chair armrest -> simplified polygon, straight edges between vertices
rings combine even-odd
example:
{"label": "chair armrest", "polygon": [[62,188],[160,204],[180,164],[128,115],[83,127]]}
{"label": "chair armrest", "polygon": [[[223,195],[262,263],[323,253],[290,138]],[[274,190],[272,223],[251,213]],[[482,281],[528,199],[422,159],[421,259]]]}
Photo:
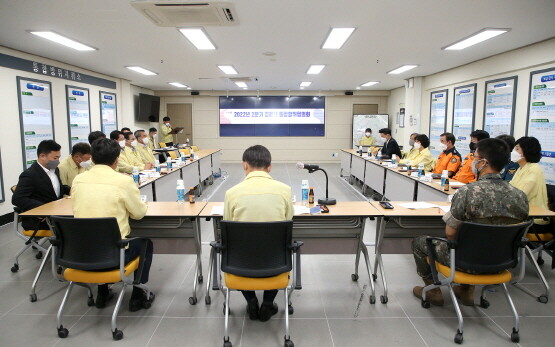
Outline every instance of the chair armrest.
{"label": "chair armrest", "polygon": [[291,249],[295,254],[295,265],[294,274],[295,278],[294,281],[295,285],[293,289],[298,290],[302,289],[301,262],[301,247],[303,246],[304,242],[300,241],[294,241],[290,247]]}
{"label": "chair armrest", "polygon": [[441,284],[438,277],[438,274],[435,263],[437,259],[437,257],[433,243],[434,239],[436,241],[447,243],[450,249],[454,249],[456,247],[456,243],[445,238],[435,237],[426,237],[426,243],[430,260],[429,264],[431,271],[434,284],[438,285]]}
{"label": "chair armrest", "polygon": [[60,241],[54,236],[50,237],[48,237],[48,239],[52,246],[57,247],[60,243]]}
{"label": "chair armrest", "polygon": [[216,252],[220,253],[224,248],[221,243],[216,241],[212,241],[211,243],[210,241],[210,246],[216,250]]}

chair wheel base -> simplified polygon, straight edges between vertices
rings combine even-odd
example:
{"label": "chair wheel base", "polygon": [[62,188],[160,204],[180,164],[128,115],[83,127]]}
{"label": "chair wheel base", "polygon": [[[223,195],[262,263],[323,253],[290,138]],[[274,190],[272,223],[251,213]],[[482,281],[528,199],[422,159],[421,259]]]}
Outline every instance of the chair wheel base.
{"label": "chair wheel base", "polygon": [[463,340],[463,335],[462,333],[458,331],[456,335],[455,334],[454,342],[458,344],[462,344]]}
{"label": "chair wheel base", "polygon": [[489,301],[481,297],[480,300],[480,307],[485,308],[483,309],[487,309],[490,305]]}
{"label": "chair wheel base", "polygon": [[117,341],[123,339],[124,336],[123,331],[116,329],[116,330],[112,332],[113,338],[113,340]]}
{"label": "chair wheel base", "polygon": [[19,265],[16,263],[15,262],[11,269],[11,272],[14,273],[18,272],[19,268]]}
{"label": "chair wheel base", "polygon": [[30,302],[36,302],[37,300],[37,296],[34,292],[33,294],[30,294]]}
{"label": "chair wheel base", "polygon": [[372,277],[375,282],[377,279],[377,274],[372,274]]}
{"label": "chair wheel base", "polygon": [[90,307],[95,306],[95,303],[94,298],[90,297],[89,297],[87,301],[87,305]]}
{"label": "chair wheel base", "polygon": [[517,343],[520,341],[519,333],[514,327],[513,330],[511,334],[511,341]]}
{"label": "chair wheel base", "polygon": [[284,343],[284,347],[294,347],[294,345],[293,341],[289,339],[285,339]]}
{"label": "chair wheel base", "polygon": [[542,295],[538,297],[537,300],[541,303],[542,303],[546,304],[548,301],[548,297],[546,295]]}
{"label": "chair wheel base", "polygon": [[369,302],[370,300],[370,304],[375,304],[376,300],[375,296],[374,295],[370,295]]}
{"label": "chair wheel base", "polygon": [[358,281],[359,277],[358,274],[351,274],[351,278],[353,282],[354,280],[354,282]]}
{"label": "chair wheel base", "polygon": [[196,297],[189,297],[189,303],[192,305],[196,305],[198,300],[197,299]]}
{"label": "chair wheel base", "polygon": [[205,296],[205,303],[206,305],[210,305],[211,303],[211,297],[209,296]]}
{"label": "chair wheel base", "polygon": [[421,302],[421,306],[426,309],[430,308],[430,302],[426,300],[422,300]]}
{"label": "chair wheel base", "polygon": [[203,277],[201,274],[197,279],[198,283],[203,283]]}
{"label": "chair wheel base", "polygon": [[380,298],[381,303],[383,304],[387,304],[388,300],[388,297],[383,295],[381,295]]}
{"label": "chair wheel base", "polygon": [[293,315],[294,313],[294,307],[292,305],[288,305],[288,313],[289,315]]}
{"label": "chair wheel base", "polygon": [[58,335],[61,338],[65,338],[67,337],[69,333],[68,329],[67,329],[62,326],[61,325],[58,329],[57,327]]}
{"label": "chair wheel base", "polygon": [[42,259],[43,254],[42,251],[39,251],[35,256],[36,259]]}

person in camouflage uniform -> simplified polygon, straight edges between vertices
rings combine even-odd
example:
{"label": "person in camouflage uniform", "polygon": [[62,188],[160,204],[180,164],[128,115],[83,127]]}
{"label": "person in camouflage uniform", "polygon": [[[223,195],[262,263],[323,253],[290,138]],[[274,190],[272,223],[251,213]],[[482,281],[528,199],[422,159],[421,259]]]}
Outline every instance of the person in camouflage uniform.
{"label": "person in camouflage uniform", "polygon": [[[504,141],[497,139],[483,139],[476,144],[476,151],[472,165],[477,181],[461,187],[453,197],[450,210],[443,218],[446,224],[446,238],[454,240],[458,229],[463,221],[485,224],[493,224],[504,225],[520,223],[528,219],[529,208],[527,196],[524,192],[512,186],[501,178],[499,174],[506,164],[509,152],[508,146]],[[422,277],[426,286],[433,283],[430,266],[427,261],[428,251],[426,244],[426,236],[419,236],[413,240],[412,247],[418,275]],[[460,285],[453,288],[463,305],[474,305],[474,286],[466,285]],[[433,241],[438,261],[444,265],[449,266],[449,248],[445,242]],[[443,305],[443,298],[439,287],[427,292],[427,300],[431,303],[438,306]],[[415,286],[412,293],[421,300],[423,287]],[[464,269],[457,269],[466,272],[470,272]]]}

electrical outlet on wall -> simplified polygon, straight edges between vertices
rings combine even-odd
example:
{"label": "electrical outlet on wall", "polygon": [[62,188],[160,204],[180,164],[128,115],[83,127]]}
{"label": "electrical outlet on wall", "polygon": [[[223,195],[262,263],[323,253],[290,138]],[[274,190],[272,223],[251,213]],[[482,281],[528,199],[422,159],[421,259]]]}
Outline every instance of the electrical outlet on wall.
{"label": "electrical outlet on wall", "polygon": [[332,157],[338,157],[338,153],[332,153]]}

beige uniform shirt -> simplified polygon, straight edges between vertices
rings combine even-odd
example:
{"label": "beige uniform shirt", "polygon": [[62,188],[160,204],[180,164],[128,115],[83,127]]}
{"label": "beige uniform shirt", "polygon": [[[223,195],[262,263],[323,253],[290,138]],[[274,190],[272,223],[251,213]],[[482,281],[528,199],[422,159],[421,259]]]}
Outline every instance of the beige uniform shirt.
{"label": "beige uniform shirt", "polygon": [[126,146],[124,150],[120,156],[120,161],[123,159],[125,163],[132,167],[137,167],[140,171],[144,170],[145,165],[136,149]]}
{"label": "beige uniform shirt", "polygon": [[364,146],[373,146],[375,143],[375,138],[372,136],[369,137],[363,136],[359,142],[359,145]]}
{"label": "beige uniform shirt", "polygon": [[139,143],[135,149],[144,164],[150,163],[154,164],[155,160],[153,153],[152,155],[152,151],[149,147]]}
{"label": "beige uniform shirt", "polygon": [[75,178],[71,191],[71,195],[73,200],[73,210],[75,218],[91,218],[114,217],[117,219],[122,238],[126,238],[130,234],[129,218],[136,219],[140,219],[144,217],[147,211],[147,204],[140,199],[140,192],[132,178],[118,173],[110,167],[105,165],[95,165],[94,167]]}
{"label": "beige uniform shirt", "polygon": [[292,192],[289,186],[281,182],[274,180],[268,173],[261,171],[254,171],[247,175],[243,182],[240,183],[228,190],[225,195],[224,206],[224,220],[236,221],[263,222],[291,220],[294,214],[292,202]]}
{"label": "beige uniform shirt", "polygon": [[159,145],[155,140],[154,138],[149,136],[149,140],[148,145],[147,145],[150,150],[151,148],[151,150],[159,147]]}
{"label": "beige uniform shirt", "polygon": [[[527,195],[529,204],[538,206],[548,210],[548,204],[547,191],[545,179],[543,172],[539,163],[527,163],[518,169],[512,179],[509,183],[513,186],[523,191]],[[549,221],[545,221],[539,217],[538,219],[534,219],[534,223],[539,224],[549,224]]]}
{"label": "beige uniform shirt", "polygon": [[76,176],[86,171],[85,169],[75,163],[71,155],[67,156],[58,166],[60,174],[60,178],[63,185],[67,185],[71,187],[73,181]]}
{"label": "beige uniform shirt", "polygon": [[406,159],[401,160],[400,163],[405,164],[407,164],[408,160],[410,160],[412,168],[418,168],[419,164],[423,162],[425,171],[431,171],[433,170],[435,165],[434,166],[435,159],[428,148],[424,148],[423,150],[418,153],[410,159]]}
{"label": "beige uniform shirt", "polygon": [[160,142],[164,142],[165,143],[169,142],[173,142],[173,135],[169,133],[172,131],[172,128],[167,126],[164,124],[163,123],[160,127],[159,131],[160,133]]}

